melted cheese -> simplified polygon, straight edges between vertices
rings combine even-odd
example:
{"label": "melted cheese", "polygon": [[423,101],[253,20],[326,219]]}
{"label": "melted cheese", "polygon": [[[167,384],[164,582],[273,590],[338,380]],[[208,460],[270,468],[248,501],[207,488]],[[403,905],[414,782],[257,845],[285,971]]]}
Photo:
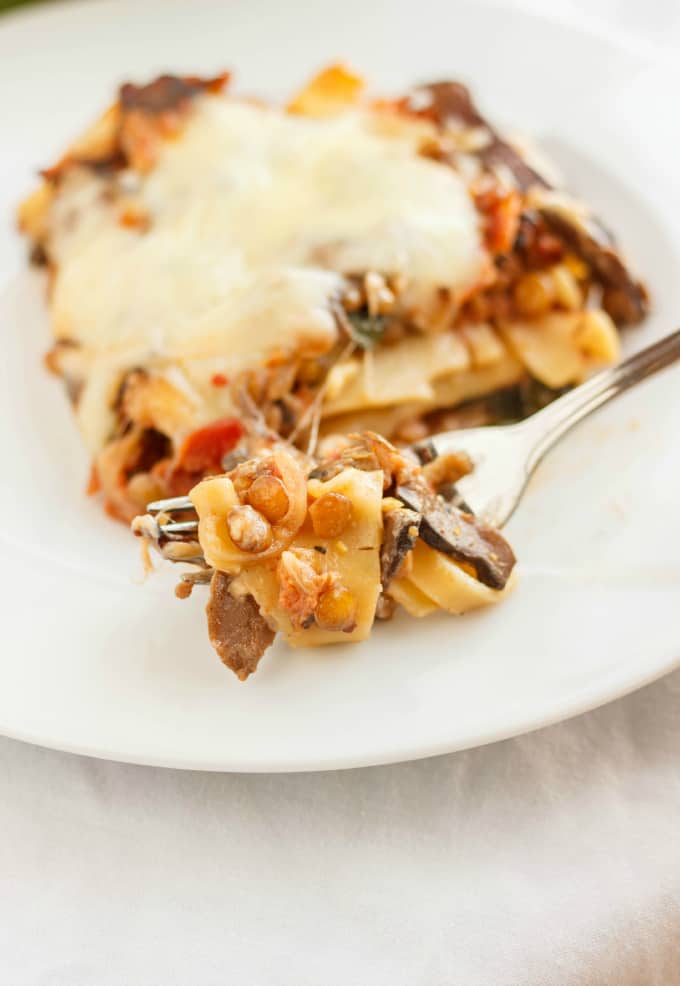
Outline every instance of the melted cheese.
{"label": "melted cheese", "polygon": [[[345,275],[373,270],[406,278],[409,303],[426,305],[441,287],[460,294],[477,282],[485,265],[476,212],[464,185],[453,170],[417,154],[422,129],[407,124],[390,130],[377,114],[353,110],[331,119],[311,119],[216,96],[198,98],[179,138],[163,142],[155,169],[145,176],[125,172],[113,180],[76,167],[64,176],[51,211],[49,248],[58,268],[51,302],[56,336],[77,340],[87,349],[120,364],[122,353],[183,362],[225,357],[232,371],[257,363],[273,351],[324,352],[337,338],[331,303],[343,289]],[[120,221],[123,206],[148,218],[147,231],[125,228]]]}

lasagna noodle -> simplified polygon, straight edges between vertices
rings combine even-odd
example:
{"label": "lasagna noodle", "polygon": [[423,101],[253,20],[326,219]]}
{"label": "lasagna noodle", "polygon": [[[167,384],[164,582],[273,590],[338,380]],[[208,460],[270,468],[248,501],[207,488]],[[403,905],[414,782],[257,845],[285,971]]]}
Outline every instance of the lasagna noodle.
{"label": "lasagna noodle", "polygon": [[332,396],[324,404],[324,433],[372,429],[387,434],[394,432],[402,422],[416,414],[447,407],[515,385],[528,373],[552,389],[580,383],[594,370],[615,361],[619,353],[618,334],[609,316],[602,310],[583,311],[555,311],[530,320],[501,320],[498,330],[486,323],[473,324],[443,333],[409,337],[401,342],[365,353],[331,370],[328,388]]}
{"label": "lasagna noodle", "polygon": [[438,605],[407,578],[399,578],[392,582],[387,593],[395,602],[401,606],[413,617],[422,618],[439,609]]}
{"label": "lasagna noodle", "polygon": [[530,374],[551,388],[558,388],[582,382],[594,369],[615,361],[619,355],[618,333],[610,317],[602,310],[590,310],[581,312],[552,312],[532,321],[501,321],[500,326],[501,333]]}
{"label": "lasagna noodle", "polygon": [[276,573],[276,563],[265,563],[243,570],[236,581],[233,591],[251,594],[267,618],[293,646],[311,646],[329,643],[359,641],[367,638],[373,625],[380,586],[380,564],[379,555],[382,536],[382,472],[364,472],[349,467],[327,482],[309,481],[309,491],[316,499],[327,493],[339,493],[349,498],[354,508],[351,523],[338,539],[327,542],[315,535],[308,520],[294,540],[294,548],[313,549],[320,545],[326,549],[321,556],[323,568],[330,572],[337,572],[343,585],[351,592],[357,602],[356,627],[351,632],[331,631],[315,626],[299,630],[292,626],[289,615],[279,604],[279,583]]}
{"label": "lasagna noodle", "polygon": [[512,590],[515,581],[511,578],[503,590],[496,590],[484,585],[451,558],[419,541],[413,550],[412,568],[405,581],[438,607],[450,613],[459,615],[468,611],[500,601]]}

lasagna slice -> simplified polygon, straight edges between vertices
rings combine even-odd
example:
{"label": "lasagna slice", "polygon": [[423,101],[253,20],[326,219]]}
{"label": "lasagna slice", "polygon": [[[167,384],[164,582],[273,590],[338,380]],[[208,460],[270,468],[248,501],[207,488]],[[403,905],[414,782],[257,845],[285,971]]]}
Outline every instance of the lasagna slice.
{"label": "lasagna slice", "polygon": [[20,225],[32,242],[32,257],[46,267],[54,339],[47,366],[63,378],[92,460],[91,491],[101,491],[108,513],[130,522],[153,500],[189,495],[198,517],[198,542],[163,538],[157,519],[141,516],[134,528],[175,560],[190,559],[198,566],[182,586],[210,580],[209,633],[221,657],[241,678],[249,675],[276,632],[295,645],[364,639],[376,616],[388,616],[398,604],[417,617],[438,609],[458,612],[502,598],[515,558],[503,537],[454,507],[444,494],[460,464],[437,462],[423,468],[401,449],[441,429],[519,419],[619,356],[619,327],[641,321],[649,307],[645,288],[628,269],[608,232],[586,207],[561,190],[480,114],[467,89],[454,81],[422,86],[399,98],[379,99],[367,94],[361,77],[332,65],[283,107],[235,95],[227,73],[214,78],[163,76],[146,85],[125,84],[103,116],[43,175],[43,183],[20,207]]}
{"label": "lasagna slice", "polygon": [[396,100],[368,97],[361,79],[337,65],[320,74],[284,108],[232,94],[227,74],[211,79],[164,76],[147,85],[123,84],[115,102],[43,177],[42,185],[20,208],[20,224],[33,243],[33,257],[47,266],[54,341],[47,364],[63,378],[93,462],[91,489],[101,489],[108,512],[128,521],[152,499],[187,493],[203,476],[221,472],[223,458],[242,436],[240,407],[245,396],[258,407],[269,427],[302,448],[328,436],[370,429],[403,444],[458,424],[517,418],[618,356],[617,326],[641,320],[648,306],[645,290],[624,265],[609,236],[587,209],[556,189],[480,115],[464,86],[453,82],[423,86]]}

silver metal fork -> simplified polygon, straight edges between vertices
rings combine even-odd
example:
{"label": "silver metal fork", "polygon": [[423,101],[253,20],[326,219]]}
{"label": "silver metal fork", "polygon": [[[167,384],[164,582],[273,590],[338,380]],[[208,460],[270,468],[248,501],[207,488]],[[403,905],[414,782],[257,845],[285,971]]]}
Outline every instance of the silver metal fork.
{"label": "silver metal fork", "polygon": [[456,490],[475,514],[494,526],[503,527],[519,503],[529,479],[544,456],[562,436],[578,422],[604,404],[642,380],[680,359],[680,329],[620,363],[599,373],[518,424],[473,428],[437,434],[427,440],[437,455],[452,451],[467,453],[474,467],[472,472],[457,482]]}
{"label": "silver metal fork", "polygon": [[[434,448],[436,456],[450,452],[467,453],[474,467],[473,471],[455,484],[458,494],[475,514],[494,526],[502,527],[517,507],[530,477],[546,453],[574,425],[602,405],[642,380],[680,359],[680,329],[613,367],[602,371],[520,423],[513,425],[489,426],[440,433],[412,446],[416,452]],[[197,521],[193,519],[172,520],[172,515],[194,510],[188,496],[149,502],[146,510],[157,518],[160,537],[170,540],[185,540],[197,532]]]}

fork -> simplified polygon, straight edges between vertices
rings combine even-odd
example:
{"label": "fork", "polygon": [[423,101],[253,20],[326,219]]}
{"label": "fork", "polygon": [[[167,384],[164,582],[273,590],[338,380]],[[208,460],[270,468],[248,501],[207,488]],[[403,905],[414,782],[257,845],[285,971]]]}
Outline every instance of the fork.
{"label": "fork", "polygon": [[473,466],[472,471],[456,483],[457,502],[493,526],[502,527],[514,512],[522,497],[529,479],[542,459],[561,437],[586,416],[642,380],[680,359],[680,329],[618,364],[600,372],[518,424],[471,428],[437,434],[414,446],[416,453],[428,446],[437,456],[449,452],[466,453]]}
{"label": "fork", "polygon": [[[582,419],[610,400],[647,377],[668,366],[680,358],[680,329],[615,366],[600,372],[518,424],[461,429],[437,434],[410,447],[420,456],[429,458],[451,452],[467,454],[473,466],[472,471],[457,482],[454,503],[467,509],[494,526],[502,528],[519,504],[529,479],[544,456],[563,435]],[[197,520],[166,520],[165,516],[194,510],[191,500],[184,496],[151,502],[147,506],[148,513],[157,517],[159,534],[169,541],[186,539],[197,533]]]}

